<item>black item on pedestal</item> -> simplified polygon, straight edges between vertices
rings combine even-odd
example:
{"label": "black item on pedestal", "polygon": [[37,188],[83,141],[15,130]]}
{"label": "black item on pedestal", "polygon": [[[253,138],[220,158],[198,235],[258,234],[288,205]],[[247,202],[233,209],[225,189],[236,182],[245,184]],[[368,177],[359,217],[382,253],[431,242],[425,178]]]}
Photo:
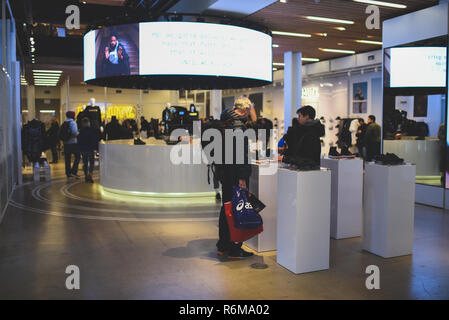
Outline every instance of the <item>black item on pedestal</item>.
{"label": "black item on pedestal", "polygon": [[387,165],[403,165],[404,163],[404,159],[399,158],[398,156],[392,153],[388,153],[384,155],[379,155],[375,157],[375,162],[376,164]]}

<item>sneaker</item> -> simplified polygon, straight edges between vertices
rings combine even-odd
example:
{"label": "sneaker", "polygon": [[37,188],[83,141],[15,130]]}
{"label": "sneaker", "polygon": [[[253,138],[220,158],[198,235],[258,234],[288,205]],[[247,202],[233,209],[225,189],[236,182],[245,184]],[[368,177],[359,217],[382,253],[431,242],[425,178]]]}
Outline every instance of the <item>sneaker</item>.
{"label": "sneaker", "polygon": [[330,147],[330,150],[328,155],[332,157],[336,157],[340,156],[340,155],[337,150],[337,147]]}
{"label": "sneaker", "polygon": [[229,253],[228,256],[229,259],[241,259],[253,256],[254,254],[252,252],[248,252],[240,248],[240,250],[238,252],[234,253]]}
{"label": "sneaker", "polygon": [[216,193],[216,199],[217,201],[221,201],[221,197],[220,193]]}
{"label": "sneaker", "polygon": [[71,176],[77,178],[75,179],[80,179],[80,176],[76,174],[73,174],[72,172]]}

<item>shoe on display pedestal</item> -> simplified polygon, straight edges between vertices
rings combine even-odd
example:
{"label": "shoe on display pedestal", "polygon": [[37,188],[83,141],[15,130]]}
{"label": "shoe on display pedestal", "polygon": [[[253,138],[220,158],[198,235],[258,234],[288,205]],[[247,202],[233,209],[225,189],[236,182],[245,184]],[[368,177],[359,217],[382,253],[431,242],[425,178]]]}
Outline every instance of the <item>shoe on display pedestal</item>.
{"label": "shoe on display pedestal", "polygon": [[146,143],[139,138],[135,138],[137,139],[134,139],[134,145],[146,145]]}

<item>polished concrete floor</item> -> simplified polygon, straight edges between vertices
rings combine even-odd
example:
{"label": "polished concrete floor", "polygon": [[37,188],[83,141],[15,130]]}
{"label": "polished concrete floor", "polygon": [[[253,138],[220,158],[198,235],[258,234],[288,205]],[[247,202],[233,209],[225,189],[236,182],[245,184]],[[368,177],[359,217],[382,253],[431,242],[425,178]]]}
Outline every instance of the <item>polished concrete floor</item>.
{"label": "polished concrete floor", "polygon": [[[51,182],[29,182],[17,188],[0,225],[0,299],[388,299],[449,299],[449,215],[438,209],[417,205],[415,213],[415,238],[413,255],[389,259],[382,258],[361,250],[361,238],[342,240],[331,240],[330,270],[296,276],[276,263],[276,252],[260,254],[246,260],[236,261],[219,260],[216,256],[218,206],[212,198],[187,204],[183,201],[137,200],[103,192],[98,184],[86,184],[81,180],[66,180],[63,175],[63,165],[59,164],[53,167],[53,178]],[[79,290],[67,290],[65,286],[67,265],[76,265],[80,268],[81,281]],[[368,290],[365,286],[367,265],[377,265],[380,269],[380,290]],[[257,270],[251,266],[256,263],[265,263],[269,268]]]}

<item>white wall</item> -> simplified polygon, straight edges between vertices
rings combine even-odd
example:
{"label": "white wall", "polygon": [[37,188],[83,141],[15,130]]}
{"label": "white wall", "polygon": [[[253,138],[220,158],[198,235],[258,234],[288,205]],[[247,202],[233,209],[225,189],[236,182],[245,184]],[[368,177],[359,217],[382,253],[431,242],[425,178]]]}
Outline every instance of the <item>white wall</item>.
{"label": "white wall", "polygon": [[387,48],[404,44],[446,35],[448,34],[448,3],[443,3],[443,4],[422,10],[398,17],[384,21],[383,26],[383,47]]}

